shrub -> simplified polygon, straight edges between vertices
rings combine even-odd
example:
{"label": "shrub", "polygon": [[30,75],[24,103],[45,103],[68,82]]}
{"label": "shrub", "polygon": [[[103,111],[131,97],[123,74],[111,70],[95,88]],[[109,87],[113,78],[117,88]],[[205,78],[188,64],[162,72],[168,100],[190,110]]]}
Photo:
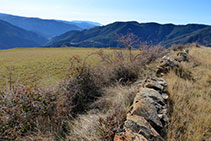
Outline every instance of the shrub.
{"label": "shrub", "polygon": [[180,44],[174,44],[169,48],[172,49],[174,51],[182,51],[188,48],[195,47],[199,48],[201,46],[199,44],[195,43],[191,43],[189,44],[184,44],[186,45]]}
{"label": "shrub", "polygon": [[63,130],[64,120],[63,121],[64,116],[63,109],[59,108],[63,104],[59,102],[59,97],[56,93],[48,92],[35,88],[26,88],[22,86],[17,86],[10,90],[5,90],[0,92],[0,119],[0,135],[1,139],[9,140],[13,140],[18,137],[27,135],[37,131],[44,133],[51,132],[52,130],[57,133]]}
{"label": "shrub", "polygon": [[143,65],[149,64],[153,62],[157,59],[162,57],[167,54],[167,50],[160,46],[148,46],[150,47],[146,47],[140,48],[141,53],[136,56],[135,56],[134,60],[139,61],[137,62],[141,62],[142,66]]}
{"label": "shrub", "polygon": [[67,105],[71,105],[70,114],[72,116],[73,116],[79,113],[83,113],[84,111],[88,109],[90,103],[94,101],[99,97],[101,96],[100,88],[96,82],[96,76],[90,72],[87,68],[83,68],[75,76],[76,77],[72,78],[64,83],[62,87],[63,87],[64,91],[64,94],[66,98],[66,103]]}
{"label": "shrub", "polygon": [[137,92],[137,88],[134,86],[121,86],[120,84],[116,84],[115,86],[104,88],[104,93],[102,97],[92,104],[91,105],[93,109],[89,111],[85,114],[80,115],[75,119],[73,121],[71,125],[70,133],[68,137],[71,140],[91,140],[89,141],[96,140],[112,140],[115,133],[121,132],[124,121],[126,117],[126,114],[130,108],[130,106]]}
{"label": "shrub", "polygon": [[[106,54],[101,50],[97,52],[97,54],[101,59],[101,61],[106,68],[108,70],[100,70],[106,72],[104,77],[108,77],[110,81],[108,82],[110,83],[118,81],[119,82],[122,84],[127,84],[135,81],[138,79],[140,71],[148,64],[152,63],[153,62],[158,58],[162,57],[163,56],[167,53],[165,49],[159,46],[152,46],[150,47],[145,47],[140,49],[139,51],[140,52],[135,55],[129,50],[130,53],[128,55],[125,51],[124,53],[125,50],[121,51],[115,51],[114,53],[110,54]],[[138,52],[138,50],[135,51]]]}
{"label": "shrub", "polygon": [[170,48],[174,51],[181,51],[186,47],[184,45],[180,44],[173,44]]}
{"label": "shrub", "polygon": [[104,140],[113,141],[115,134],[122,131],[123,129],[124,121],[126,120],[126,116],[127,112],[126,111],[122,111],[122,109],[117,107],[112,107],[114,108],[110,114],[106,117],[105,118],[101,117],[100,117],[98,121],[99,123],[99,131],[101,135],[102,140]]}

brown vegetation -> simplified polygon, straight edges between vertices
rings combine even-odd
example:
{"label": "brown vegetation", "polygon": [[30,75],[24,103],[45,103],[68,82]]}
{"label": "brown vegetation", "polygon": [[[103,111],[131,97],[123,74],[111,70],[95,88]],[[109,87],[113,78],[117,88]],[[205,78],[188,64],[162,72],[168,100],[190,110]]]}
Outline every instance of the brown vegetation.
{"label": "brown vegetation", "polygon": [[[142,48],[139,54],[134,55],[129,52],[115,51],[111,54],[106,54],[101,50],[91,55],[97,55],[101,60],[97,66],[93,66],[86,63],[86,61],[75,56],[71,58],[70,69],[66,80],[56,86],[47,88],[27,87],[20,84],[10,83],[7,89],[0,89],[0,140],[86,140],[90,141],[97,140],[113,140],[115,134],[121,132],[128,112],[138,89],[133,83],[142,80],[149,75],[155,75],[155,67],[159,58],[163,56],[166,52],[162,47],[152,47],[150,48]],[[168,84],[168,91],[170,95],[170,121],[168,127],[167,139],[170,141],[183,140],[194,140],[198,141],[211,139],[211,114],[210,104],[211,96],[211,91],[210,87],[211,83],[211,69],[210,58],[211,54],[210,49],[201,47],[191,48],[189,53],[190,55],[189,62],[183,62],[179,69],[172,70],[164,77]],[[169,50],[169,55],[176,53],[173,51]],[[180,47],[185,49],[190,47]]]}
{"label": "brown vegetation", "polygon": [[[165,78],[168,82],[170,97],[171,101],[170,102],[171,109],[170,114],[170,121],[168,127],[168,141],[175,141],[179,140],[183,141],[207,141],[211,139],[211,129],[210,131],[211,123],[211,108],[210,104],[211,98],[211,87],[210,89],[211,81],[211,66],[210,62],[211,56],[211,49],[202,47],[198,48],[192,48],[190,51],[190,62],[182,63],[183,72],[189,72],[189,73],[181,73],[182,77],[176,74],[172,70]],[[189,77],[190,73],[193,78],[194,79],[184,79],[185,75]]]}
{"label": "brown vegetation", "polygon": [[[86,129],[81,129],[80,125],[77,125],[78,119],[80,120],[80,116],[77,114],[85,114],[84,117],[86,117],[86,112],[96,110],[94,117],[98,120],[90,120],[96,123],[90,123],[90,126],[96,127],[99,129],[89,128],[90,132],[95,134],[93,138],[112,140],[114,133],[118,132],[122,128],[122,124],[125,119],[126,114],[134,95],[135,87],[128,90],[126,85],[136,81],[139,78],[141,70],[145,69],[147,64],[155,60],[159,57],[163,55],[163,49],[154,47],[152,50],[146,49],[141,51],[139,56],[135,57],[131,63],[130,59],[133,54],[129,54],[121,51],[117,51],[112,54],[105,54],[103,51],[95,52],[101,59],[101,63],[94,67],[87,64],[85,60],[81,60],[80,57],[72,57],[70,71],[66,80],[65,80],[57,86],[48,88],[48,89],[33,87],[26,87],[20,84],[10,83],[8,89],[2,89],[0,92],[0,127],[0,139],[7,140],[22,140],[26,137],[31,138],[45,138],[49,139],[51,138],[58,139],[73,138],[80,134],[79,138],[84,138]],[[144,52],[148,52],[149,58],[144,55]],[[115,87],[115,90],[112,91],[111,87]],[[158,50],[162,51],[158,54],[157,54]],[[87,119],[81,119],[82,122]],[[77,131],[83,132],[78,134]],[[77,129],[78,126],[80,130]]]}

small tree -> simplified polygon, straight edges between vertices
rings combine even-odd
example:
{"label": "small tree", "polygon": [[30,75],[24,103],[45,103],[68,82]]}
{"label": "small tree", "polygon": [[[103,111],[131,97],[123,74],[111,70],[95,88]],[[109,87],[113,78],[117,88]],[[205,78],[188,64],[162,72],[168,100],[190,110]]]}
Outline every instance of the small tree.
{"label": "small tree", "polygon": [[119,40],[129,51],[130,59],[131,63],[133,60],[132,49],[141,43],[138,42],[140,42],[138,37],[132,33],[128,33],[125,35],[121,35]]}

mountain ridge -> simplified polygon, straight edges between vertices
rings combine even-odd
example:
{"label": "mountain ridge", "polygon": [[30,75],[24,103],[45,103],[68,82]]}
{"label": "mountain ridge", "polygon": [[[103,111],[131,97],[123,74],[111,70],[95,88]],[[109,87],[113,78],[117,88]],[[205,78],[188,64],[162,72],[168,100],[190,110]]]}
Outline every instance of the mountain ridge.
{"label": "mountain ridge", "polygon": [[47,42],[47,39],[33,32],[22,29],[2,20],[0,20],[0,49],[5,49],[21,47],[37,47],[42,45]]}
{"label": "mountain ridge", "polygon": [[[171,46],[173,44],[180,44],[180,43],[184,44],[194,42],[204,45],[210,45],[211,41],[210,34],[207,34],[207,32],[210,33],[210,25],[196,24],[179,25],[169,24],[161,24],[152,22],[148,23],[139,23],[135,21],[131,21],[127,22],[116,22],[109,24],[105,26],[96,27],[91,29],[80,31],[70,31],[63,34],[59,36],[53,38],[47,45],[49,47],[73,46],[74,47],[124,47],[118,40],[118,35],[124,35],[128,33],[131,33],[135,35],[143,42],[149,45],[161,45],[167,47]],[[205,40],[202,36],[206,36]],[[200,36],[200,40],[196,38]],[[203,35],[197,35],[201,33]],[[186,39],[183,38],[186,37]]]}
{"label": "mountain ridge", "polygon": [[[91,22],[85,21],[86,22],[81,21],[81,23],[76,23],[69,21],[58,20],[52,19],[43,19],[35,17],[27,17],[12,15],[10,14],[0,13],[0,19],[5,21],[9,23],[24,29],[27,30],[32,31],[45,37],[49,39],[55,36],[57,36],[71,30],[81,30],[95,27],[94,23],[94,21],[92,26]],[[95,24],[97,24],[96,22]]]}

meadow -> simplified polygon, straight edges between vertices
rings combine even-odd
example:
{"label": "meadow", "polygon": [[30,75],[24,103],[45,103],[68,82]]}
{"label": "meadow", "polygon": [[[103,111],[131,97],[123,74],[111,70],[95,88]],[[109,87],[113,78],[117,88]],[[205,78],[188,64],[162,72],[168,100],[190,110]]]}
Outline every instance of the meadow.
{"label": "meadow", "polygon": [[[13,83],[19,83],[23,84],[27,86],[36,86],[40,87],[54,85],[59,82],[65,79],[70,68],[70,57],[76,56],[82,59],[93,53],[101,49],[87,48],[36,48],[24,49],[18,48],[20,49],[1,50],[0,53],[0,88],[5,88],[8,84],[10,80],[10,75]],[[99,57],[96,55],[88,57],[87,62],[90,64],[95,64],[99,61]],[[113,52],[113,49],[103,49],[104,52],[107,53]]]}

